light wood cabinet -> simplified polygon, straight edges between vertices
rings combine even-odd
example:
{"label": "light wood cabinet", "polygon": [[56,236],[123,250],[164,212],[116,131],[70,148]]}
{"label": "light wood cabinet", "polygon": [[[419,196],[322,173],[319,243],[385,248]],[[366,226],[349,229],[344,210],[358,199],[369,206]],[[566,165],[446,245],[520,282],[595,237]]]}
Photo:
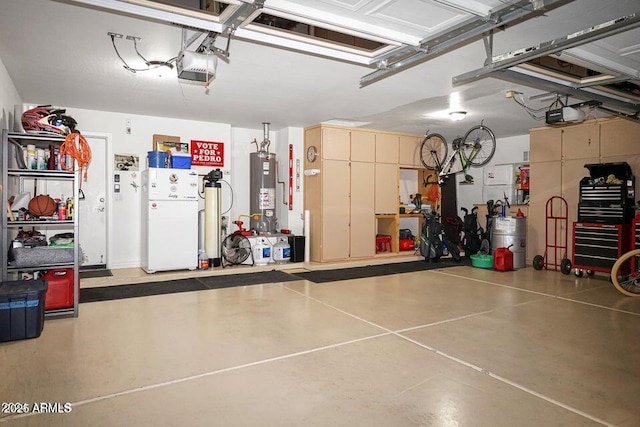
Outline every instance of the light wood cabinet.
{"label": "light wood cabinet", "polygon": [[420,150],[423,137],[401,135],[399,138],[399,163],[400,167],[417,168],[423,168],[420,157]]}
{"label": "light wood cabinet", "polygon": [[[379,254],[385,256],[399,253],[398,237],[399,223],[399,184],[400,176],[399,159],[402,152],[404,167],[416,170],[419,192],[425,193],[428,188],[422,185],[430,171],[422,170],[419,155],[419,147],[423,138],[417,135],[398,134],[362,129],[354,129],[322,125],[318,125],[305,129],[305,148],[304,171],[317,170],[317,173],[305,174],[304,189],[305,210],[310,212],[310,236],[308,236],[310,248],[310,262],[326,262],[376,257],[376,233],[392,235],[391,253]],[[311,154],[307,155],[311,146]]]}
{"label": "light wood cabinet", "polygon": [[350,234],[350,202],[349,198],[350,166],[348,161],[334,160],[325,160],[320,177],[322,181],[322,215],[321,219],[322,223],[321,257],[322,261],[339,260],[348,258],[350,250],[347,239]]}
{"label": "light wood cabinet", "polygon": [[[573,237],[571,227],[573,222],[577,220],[577,208],[579,200],[579,183],[582,178],[589,176],[589,172],[583,165],[593,163],[628,162],[636,176],[640,173],[640,150],[638,146],[640,131],[640,124],[621,118],[590,120],[583,123],[555,128],[546,128],[532,129],[530,133],[531,187],[528,229],[527,259],[530,263],[534,256],[544,254],[546,243],[545,237],[546,221],[545,207],[548,199],[553,196],[562,196],[567,202],[567,256],[570,260],[572,256]],[[549,226],[549,232],[554,233],[553,227]],[[564,236],[564,227],[559,232]],[[553,253],[548,257],[553,262]],[[558,254],[558,264],[562,254]]]}
{"label": "light wood cabinet", "polygon": [[576,159],[597,158],[600,154],[600,125],[594,121],[583,124],[571,126],[562,129],[561,147],[562,155],[562,159],[572,160]]}
{"label": "light wood cabinet", "polygon": [[328,128],[321,128],[322,136],[322,158],[330,160],[344,160],[349,161],[351,152],[350,136],[350,132],[344,129]]}
{"label": "light wood cabinet", "polygon": [[541,129],[532,129],[530,132],[530,156],[529,158],[531,163],[550,161],[560,161],[562,154],[561,145],[562,129],[558,128],[545,128]]}
{"label": "light wood cabinet", "polygon": [[363,131],[356,131],[352,130],[350,134],[351,152],[350,160],[357,161],[375,163],[376,147],[376,137],[375,133]]}
{"label": "light wood cabinet", "polygon": [[351,162],[350,179],[351,184],[350,201],[350,237],[349,241],[350,251],[349,256],[352,258],[371,257],[375,255],[375,215],[371,215],[374,210],[374,188],[371,184],[374,180],[374,173],[375,167],[374,163],[360,162]]}
{"label": "light wood cabinet", "polygon": [[[531,263],[535,255],[543,255],[545,250],[546,242],[545,232],[546,228],[546,204],[549,198],[556,196],[561,196],[561,188],[562,166],[560,161],[553,161],[551,162],[531,162],[530,166],[531,182],[531,188],[527,224],[527,262]],[[566,242],[558,240],[558,244]],[[559,211],[556,215],[560,215]]]}
{"label": "light wood cabinet", "polygon": [[397,166],[393,164],[375,163],[375,180],[374,184],[375,190],[375,214],[396,214],[399,210],[399,203],[398,192],[399,194],[398,180],[399,170]]}
{"label": "light wood cabinet", "polygon": [[600,123],[601,131],[601,147],[600,154],[603,158],[606,157],[632,155],[640,154],[640,124],[628,120],[618,119]]}
{"label": "light wood cabinet", "polygon": [[399,138],[398,134],[376,133],[376,163],[388,163],[398,165],[399,149]]}

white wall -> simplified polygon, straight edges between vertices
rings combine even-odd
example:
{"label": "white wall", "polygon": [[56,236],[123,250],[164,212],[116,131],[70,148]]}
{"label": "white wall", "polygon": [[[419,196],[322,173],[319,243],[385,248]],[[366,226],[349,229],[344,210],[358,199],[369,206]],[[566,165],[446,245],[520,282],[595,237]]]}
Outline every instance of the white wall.
{"label": "white wall", "polygon": [[[228,124],[173,119],[90,110],[67,108],[67,113],[76,118],[80,131],[111,133],[113,144],[110,154],[133,154],[139,156],[142,168],[146,168],[146,153],[153,149],[152,134],[179,136],[182,142],[200,140],[221,142],[225,144],[222,192],[222,211],[229,221],[229,232],[237,229],[232,223],[241,214],[249,214],[249,154],[255,150],[255,145],[250,142],[255,138],[259,143],[263,138],[263,128],[251,129],[233,128]],[[112,231],[109,237],[109,268],[136,267],[140,265],[140,232],[141,204],[140,191],[135,189],[132,182],[140,186],[140,174],[121,173],[121,193],[113,194],[113,160],[107,163],[109,180],[107,187],[109,196]],[[288,143],[294,144],[294,153],[298,158],[303,149],[303,128],[287,128],[276,132],[270,132],[271,151],[275,152],[280,163],[280,179],[285,181],[288,173]],[[290,228],[294,234],[302,234],[302,182],[301,191],[297,194],[294,187],[294,211],[288,211],[288,206],[282,205],[282,185],[276,188],[278,228]],[[212,170],[207,167],[196,167],[201,175],[205,175]],[[131,125],[131,134],[126,133],[127,119]],[[242,218],[246,225],[247,218]],[[231,192],[233,188],[233,205]]]}
{"label": "white wall", "polygon": [[[294,234],[302,234],[303,230],[303,199],[302,194],[303,186],[301,170],[300,192],[296,192],[295,164],[297,158],[302,165],[301,155],[304,145],[304,133],[302,128],[285,128],[276,132],[269,132],[269,139],[271,143],[269,151],[276,154],[276,159],[278,166],[278,179],[285,182],[284,192],[281,184],[276,184],[276,205],[277,229],[289,229]],[[231,224],[230,231],[234,231],[236,227],[231,222],[238,219],[239,215],[250,215],[250,201],[249,197],[250,183],[250,153],[255,152],[257,147],[252,142],[255,138],[259,144],[264,138],[263,128],[257,129],[231,128],[232,149],[232,166],[231,175],[233,183],[234,199],[233,208],[228,215]],[[284,205],[284,201],[288,201],[288,150],[289,144],[293,144],[294,150],[294,196],[293,210],[289,211],[288,204]],[[243,227],[248,227],[248,218],[242,217]]]}
{"label": "white wall", "polygon": [[23,103],[1,59],[0,60],[0,129],[6,129],[13,130],[14,116],[14,106]]}
{"label": "white wall", "polygon": [[[496,139],[496,151],[491,161],[484,167],[488,167],[500,164],[517,163],[523,162],[523,156],[525,151],[529,151],[529,134],[506,138]],[[484,168],[471,167],[468,173],[474,177],[474,185],[459,185],[459,183],[465,179],[462,173],[456,174],[457,190],[457,199],[458,213],[461,214],[460,208],[463,207],[471,210],[474,204],[483,204],[487,201],[482,200]]]}
{"label": "white wall", "polygon": [[289,179],[289,144],[293,145],[293,159],[292,164],[293,178],[292,187],[293,202],[291,206],[283,204],[281,195],[282,185],[278,185],[277,191],[278,195],[277,211],[277,215],[279,222],[279,229],[289,229],[293,234],[302,235],[304,222],[303,219],[304,212],[303,205],[304,201],[303,197],[304,179],[303,169],[304,129],[288,127],[277,132],[277,136],[276,152],[279,163],[279,174],[280,180],[285,182],[284,192],[288,204]]}
{"label": "white wall", "polygon": [[[113,144],[108,151],[113,154],[131,154],[139,156],[141,169],[146,169],[146,160],[147,152],[153,150],[153,134],[179,136],[182,142],[189,142],[193,139],[199,140],[223,142],[225,146],[224,166],[222,170],[229,171],[231,166],[231,127],[227,124],[171,119],[159,117],[127,114],[72,108],[68,106],[67,113],[77,119],[79,131],[107,133],[111,135]],[[140,172],[119,172],[121,178],[119,195],[113,193],[113,159],[107,159],[107,174],[110,178],[107,184],[108,204],[107,208],[112,226],[111,233],[108,237],[109,253],[108,267],[113,268],[140,267],[141,233],[141,189],[136,189],[132,184],[141,185]],[[209,172],[211,168],[198,167],[199,172],[203,175]],[[229,205],[230,201],[223,193],[223,207]],[[127,119],[131,125],[131,134],[126,133]],[[229,180],[229,173],[225,173],[225,179]]]}

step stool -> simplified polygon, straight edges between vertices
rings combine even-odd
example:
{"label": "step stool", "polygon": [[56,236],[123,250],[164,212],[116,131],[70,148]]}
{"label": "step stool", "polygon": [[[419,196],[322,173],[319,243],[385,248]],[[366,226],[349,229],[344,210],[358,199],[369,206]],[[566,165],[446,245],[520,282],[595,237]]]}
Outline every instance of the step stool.
{"label": "step stool", "polygon": [[390,252],[391,250],[391,236],[389,235],[383,235],[380,234],[376,235],[376,252]]}

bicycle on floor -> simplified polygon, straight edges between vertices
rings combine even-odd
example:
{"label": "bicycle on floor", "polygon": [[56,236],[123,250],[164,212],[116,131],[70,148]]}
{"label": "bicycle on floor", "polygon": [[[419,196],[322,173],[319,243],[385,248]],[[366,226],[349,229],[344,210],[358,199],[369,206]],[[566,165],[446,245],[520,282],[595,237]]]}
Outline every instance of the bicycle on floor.
{"label": "bicycle on floor", "polygon": [[627,296],[636,297],[640,297],[640,249],[634,249],[622,255],[614,264],[611,271],[611,280],[617,290]]}
{"label": "bicycle on floor", "polygon": [[[468,130],[464,136],[455,138],[452,144],[453,151],[447,158],[448,146],[444,137],[437,133],[427,133],[420,146],[420,159],[425,168],[438,171],[439,183],[443,184],[448,176],[463,171],[465,178],[464,183],[473,183],[473,177],[466,172],[472,166],[480,167],[486,165],[494,155],[496,146],[496,140],[493,131],[482,123]],[[460,163],[460,169],[454,169],[458,162]]]}

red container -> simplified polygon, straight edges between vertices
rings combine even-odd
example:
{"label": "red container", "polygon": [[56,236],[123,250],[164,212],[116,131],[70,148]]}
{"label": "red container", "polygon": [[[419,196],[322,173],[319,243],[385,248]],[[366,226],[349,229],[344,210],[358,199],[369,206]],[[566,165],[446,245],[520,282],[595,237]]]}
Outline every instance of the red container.
{"label": "red container", "polygon": [[413,239],[400,239],[399,242],[399,247],[400,251],[409,251],[414,250],[414,248],[415,244]]}
{"label": "red container", "polygon": [[73,288],[73,269],[51,269],[44,274],[41,279],[47,282],[48,286],[45,299],[45,310],[59,309],[73,307],[74,303]]}
{"label": "red container", "polygon": [[509,248],[502,247],[496,249],[493,254],[494,258],[494,269],[498,271],[513,271],[513,252],[508,249]]}

